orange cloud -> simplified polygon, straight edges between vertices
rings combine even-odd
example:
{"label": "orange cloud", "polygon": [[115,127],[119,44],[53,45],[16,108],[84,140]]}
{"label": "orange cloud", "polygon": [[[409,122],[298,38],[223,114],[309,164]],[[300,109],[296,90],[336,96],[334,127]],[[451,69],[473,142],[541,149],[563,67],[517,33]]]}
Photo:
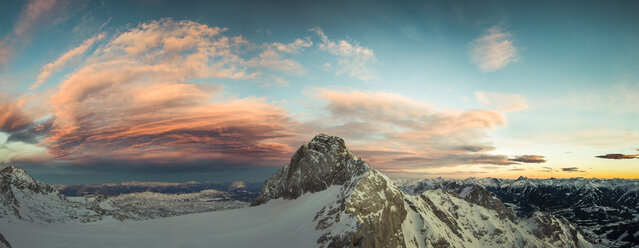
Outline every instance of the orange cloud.
{"label": "orange cloud", "polygon": [[59,159],[82,162],[101,160],[110,160],[141,163],[170,163],[178,161],[221,161],[236,163],[246,162],[270,165],[284,163],[292,147],[274,140],[294,135],[289,129],[290,121],[285,110],[258,98],[228,99],[218,96],[223,87],[211,84],[194,84],[187,81],[203,78],[226,78],[235,79],[250,78],[251,74],[245,60],[234,52],[237,47],[244,46],[246,41],[239,37],[222,36],[223,29],[188,21],[173,21],[168,19],[143,24],[117,36],[94,52],[79,69],[67,77],[50,100],[55,112],[55,119],[45,143],[50,154]]}

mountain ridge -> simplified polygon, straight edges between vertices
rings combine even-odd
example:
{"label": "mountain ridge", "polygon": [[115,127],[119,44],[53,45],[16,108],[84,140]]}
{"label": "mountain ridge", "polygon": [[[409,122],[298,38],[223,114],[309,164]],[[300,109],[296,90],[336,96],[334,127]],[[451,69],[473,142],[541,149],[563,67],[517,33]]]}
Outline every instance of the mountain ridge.
{"label": "mountain ridge", "polygon": [[608,247],[631,247],[639,245],[639,180],[619,179],[591,179],[581,178],[559,179],[554,178],[546,179],[534,179],[521,177],[517,179],[482,178],[452,179],[442,178],[420,179],[396,179],[395,181],[404,192],[415,195],[434,189],[440,189],[459,192],[466,187],[476,186],[485,188],[501,200],[520,217],[527,217],[538,211],[549,213],[568,220],[577,225],[583,230],[587,238]]}

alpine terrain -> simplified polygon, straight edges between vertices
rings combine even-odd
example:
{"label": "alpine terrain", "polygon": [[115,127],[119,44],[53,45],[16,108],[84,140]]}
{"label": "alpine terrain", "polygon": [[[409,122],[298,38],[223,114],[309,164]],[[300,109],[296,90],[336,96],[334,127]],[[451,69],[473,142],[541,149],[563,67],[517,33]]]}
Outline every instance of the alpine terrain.
{"label": "alpine terrain", "polygon": [[484,178],[452,179],[440,178],[414,180],[402,179],[396,181],[400,188],[409,194],[418,195],[429,190],[438,189],[460,193],[473,189],[482,190],[488,190],[512,209],[518,216],[523,217],[529,216],[538,211],[548,213],[565,218],[580,227],[585,233],[587,238],[608,247],[639,247],[639,180],[611,179],[590,179],[580,178],[558,179],[533,179],[521,177],[515,180],[510,179]]}
{"label": "alpine terrain", "polygon": [[32,223],[14,222],[1,222],[0,231],[11,244],[17,247],[209,247],[213,244],[218,247],[464,247],[594,247],[583,236],[580,230],[566,220],[546,213],[535,212],[527,218],[519,218],[498,199],[492,196],[490,192],[480,187],[458,193],[439,189],[429,190],[417,195],[405,194],[390,179],[373,168],[352,153],[341,138],[320,134],[299,148],[293,156],[289,164],[279,170],[276,175],[266,181],[259,196],[247,208],[138,221],[127,220],[86,224],[81,223],[40,225]]}

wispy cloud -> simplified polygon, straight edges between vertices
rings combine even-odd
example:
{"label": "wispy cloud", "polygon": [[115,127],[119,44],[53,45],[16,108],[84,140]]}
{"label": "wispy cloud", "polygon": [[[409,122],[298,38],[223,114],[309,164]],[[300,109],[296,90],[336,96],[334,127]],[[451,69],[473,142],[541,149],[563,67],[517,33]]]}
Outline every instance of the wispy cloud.
{"label": "wispy cloud", "polygon": [[504,112],[511,112],[523,110],[527,109],[528,105],[526,100],[523,96],[516,94],[511,94],[492,92],[481,92],[475,92],[475,96],[478,102],[483,105],[489,108]]}
{"label": "wispy cloud", "polygon": [[66,5],[66,1],[62,0],[31,0],[28,3],[15,24],[14,23],[13,31],[1,40],[0,41],[0,66],[6,65],[15,52],[18,46],[28,43],[31,35],[34,31],[42,26],[47,21],[62,13],[61,9]]}
{"label": "wispy cloud", "polygon": [[512,36],[509,32],[505,31],[498,27],[492,27],[486,31],[486,34],[472,41],[471,44],[470,56],[472,61],[484,72],[491,72],[502,68],[513,62],[518,61],[517,49],[514,44]]}
{"label": "wispy cloud", "polygon": [[73,59],[86,53],[89,48],[96,42],[102,40],[106,35],[104,32],[86,40],[80,45],[68,51],[61,56],[55,61],[46,65],[41,68],[41,71],[37,78],[37,81],[30,87],[31,91],[36,89],[46,80],[54,73],[59,71],[65,67],[69,61]]}
{"label": "wispy cloud", "polygon": [[[337,57],[337,62],[339,66],[336,70],[336,75],[345,74],[351,77],[357,78],[361,80],[368,80],[374,78],[371,66],[377,61],[375,56],[373,50],[355,43],[352,43],[345,40],[340,40],[334,41],[329,39],[327,35],[319,27],[315,27],[310,30],[317,34],[322,42],[318,44],[320,49],[329,53]],[[327,68],[330,68],[330,64],[328,64]]]}
{"label": "wispy cloud", "polygon": [[[260,55],[247,61],[247,65],[255,67],[261,67],[296,75],[302,75],[306,73],[303,67],[296,61],[290,58],[284,58],[284,54],[295,54],[300,52],[304,49],[311,46],[313,44],[309,37],[304,39],[297,39],[291,43],[285,44],[279,42],[263,44],[262,46],[263,50]],[[277,84],[282,80],[277,80],[273,83]]]}

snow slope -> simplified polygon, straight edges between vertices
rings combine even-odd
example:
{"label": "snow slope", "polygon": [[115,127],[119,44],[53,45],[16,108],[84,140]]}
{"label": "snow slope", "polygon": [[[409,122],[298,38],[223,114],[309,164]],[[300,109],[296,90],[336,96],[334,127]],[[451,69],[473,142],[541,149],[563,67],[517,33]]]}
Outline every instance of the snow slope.
{"label": "snow slope", "polygon": [[321,192],[302,195],[296,200],[273,200],[260,206],[222,211],[140,221],[127,221],[111,223],[73,224],[51,224],[44,226],[31,223],[13,223],[9,225],[0,225],[0,231],[14,247],[48,247],[52,248],[91,247],[97,248],[102,247],[314,247],[321,233],[315,230],[314,216],[326,202],[334,201],[341,187],[333,186]]}

